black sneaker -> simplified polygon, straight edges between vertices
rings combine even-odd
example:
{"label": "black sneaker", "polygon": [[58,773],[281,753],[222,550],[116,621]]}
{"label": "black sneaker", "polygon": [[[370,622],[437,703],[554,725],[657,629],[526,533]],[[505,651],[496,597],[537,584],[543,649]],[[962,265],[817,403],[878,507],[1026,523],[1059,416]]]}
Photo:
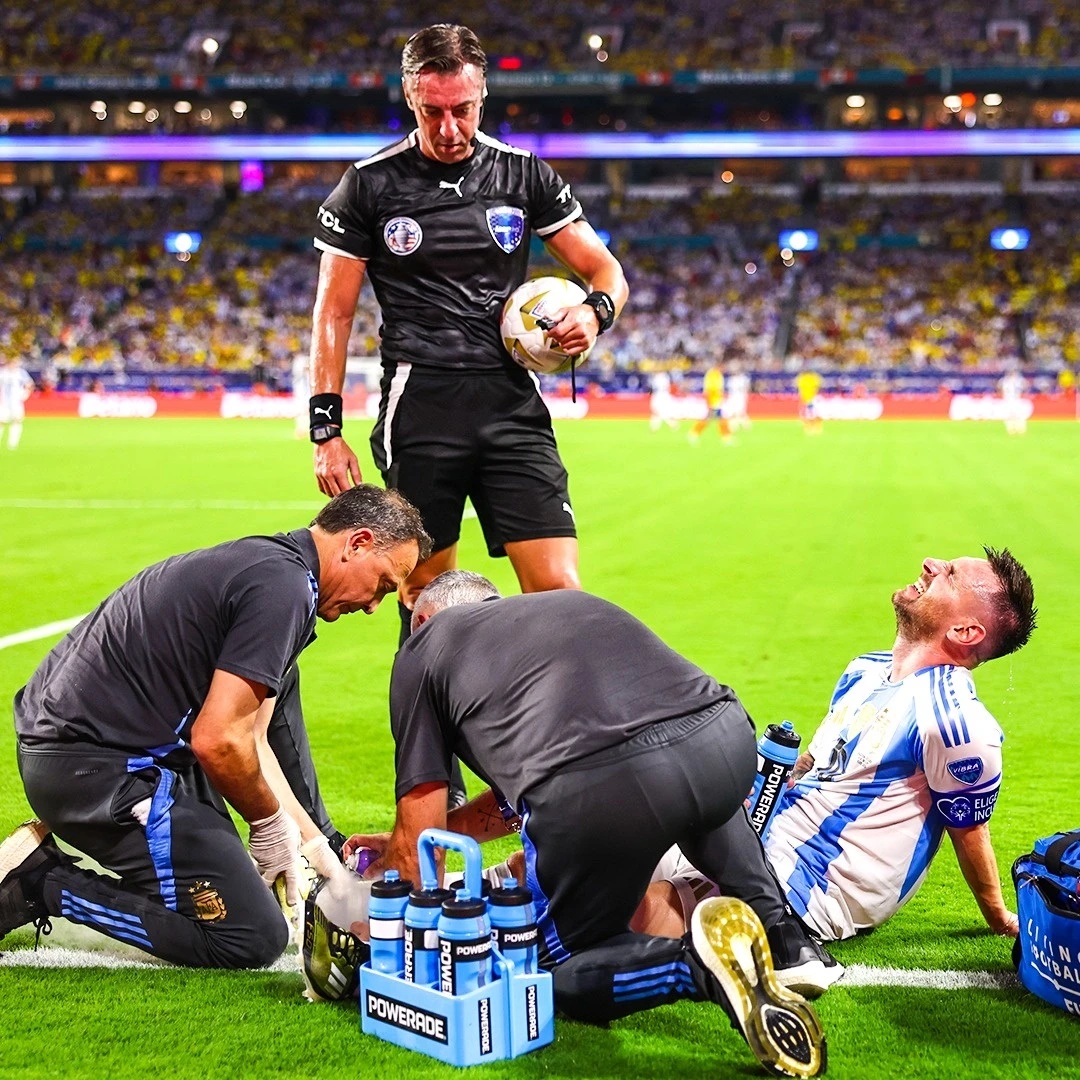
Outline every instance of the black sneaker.
{"label": "black sneaker", "polygon": [[796,916],[790,915],[767,932],[777,979],[783,986],[807,997],[818,997],[842,977],[845,969],[834,959]]}
{"label": "black sneaker", "polygon": [[47,933],[49,914],[45,907],[41,887],[45,872],[65,860],[51,837],[49,826],[37,819],[23,823],[0,844],[0,939],[16,928],[32,923]]}
{"label": "black sneaker", "polygon": [[733,897],[708,898],[695,908],[690,926],[693,953],[714,977],[731,1014],[754,1054],[766,1069],[781,1076],[814,1077],[825,1073],[827,1061],[826,1041],[820,1021],[806,999],[780,985],[775,974],[767,936],[759,918],[747,904]]}

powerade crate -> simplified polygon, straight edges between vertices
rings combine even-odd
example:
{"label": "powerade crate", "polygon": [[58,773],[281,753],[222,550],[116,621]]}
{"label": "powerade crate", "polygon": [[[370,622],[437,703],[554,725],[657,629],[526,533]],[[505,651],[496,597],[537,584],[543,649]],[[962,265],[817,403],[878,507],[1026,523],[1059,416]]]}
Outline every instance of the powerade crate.
{"label": "powerade crate", "polygon": [[[491,981],[467,993],[453,995],[434,986],[406,981],[401,973],[391,974],[373,969],[369,961],[361,968],[359,1003],[361,1030],[366,1033],[459,1067],[516,1057],[546,1045],[554,1039],[554,1010],[551,974],[541,971],[526,973],[493,947]],[[425,830],[418,843],[422,889],[433,889],[438,884],[434,848],[441,847],[461,852],[465,858],[465,888],[457,896],[473,900],[481,897],[481,859],[478,845],[470,838],[439,830]]]}

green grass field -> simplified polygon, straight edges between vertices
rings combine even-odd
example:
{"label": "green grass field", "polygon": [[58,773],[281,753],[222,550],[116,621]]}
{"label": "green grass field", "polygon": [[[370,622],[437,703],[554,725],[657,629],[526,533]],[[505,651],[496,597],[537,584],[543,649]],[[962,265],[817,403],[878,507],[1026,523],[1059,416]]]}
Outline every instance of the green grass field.
{"label": "green grass field", "polygon": [[[1004,785],[992,826],[1007,898],[1009,865],[1039,835],[1080,823],[1075,777],[1080,688],[1070,674],[1080,643],[1080,577],[1077,573],[1080,425],[1033,423],[1026,437],[1009,439],[999,424],[897,423],[827,425],[822,437],[807,438],[797,423],[760,423],[726,448],[709,432],[693,447],[682,432],[650,432],[645,421],[563,423],[558,435],[571,475],[586,587],[632,610],[677,649],[735,688],[758,724],[789,717],[806,737],[823,714],[834,681],[852,655],[892,644],[891,591],[916,577],[923,557],[978,554],[981,542],[1011,547],[1033,573],[1041,615],[1030,647],[977,673],[981,697],[1007,731]],[[112,588],[153,560],[223,539],[305,525],[321,502],[311,477],[309,448],[293,439],[289,422],[30,420],[17,454],[0,447],[0,638],[88,612]],[[360,1035],[353,1008],[304,1003],[299,974],[0,967],[0,1076],[111,1077],[450,1075],[452,1070]],[[841,985],[817,1002],[830,1042],[831,1077],[1080,1077],[1080,1024],[1016,989],[936,990]],[[392,819],[392,754],[384,701],[398,623],[394,603],[375,614],[324,627],[301,665],[312,742],[328,805],[344,831],[387,827]],[[603,1031],[561,1021],[554,1046],[515,1062],[482,1067],[478,1077],[758,1076],[752,1056],[715,1007],[688,1003],[631,1018]],[[910,969],[1009,970],[1009,945],[985,931],[947,844],[918,897],[884,928],[833,949],[844,964]],[[26,816],[9,722],[0,724],[0,836]],[[53,642],[55,637],[0,648],[0,697],[8,702]],[[466,521],[460,562],[513,589],[509,566],[487,559],[475,521]],[[4,946],[27,949],[33,935],[20,930]],[[364,440],[356,423],[350,428],[356,450]]]}

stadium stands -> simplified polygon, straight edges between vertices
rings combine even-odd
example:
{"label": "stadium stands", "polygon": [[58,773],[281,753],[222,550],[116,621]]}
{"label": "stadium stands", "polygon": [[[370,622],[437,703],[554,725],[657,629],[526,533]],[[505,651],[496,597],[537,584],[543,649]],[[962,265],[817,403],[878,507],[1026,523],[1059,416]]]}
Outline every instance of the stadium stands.
{"label": "stadium stands", "polygon": [[[826,198],[809,219],[793,198],[734,190],[725,197],[704,189],[691,199],[676,199],[661,190],[618,200],[590,199],[598,223],[611,232],[631,281],[634,301],[593,361],[595,372],[702,369],[715,356],[739,361],[755,371],[792,370],[803,364],[835,369],[1000,370],[1015,363],[1050,371],[1077,362],[1080,345],[1080,256],[1072,248],[1080,229],[1080,210],[1066,197],[1029,198],[1021,211],[1035,239],[1027,252],[994,252],[986,242],[991,226],[1014,220],[1001,197]],[[36,367],[110,374],[188,368],[249,373],[284,387],[292,356],[308,349],[317,254],[310,246],[310,221],[320,190],[274,190],[228,199],[220,192],[86,192],[59,202],[48,201],[4,226],[0,247],[0,356],[14,352]],[[775,243],[779,228],[812,220],[824,244],[818,253],[783,258]],[[377,353],[378,310],[366,289],[350,347],[355,356]],[[203,245],[193,256],[166,254],[161,243],[165,230],[201,228]]]}
{"label": "stadium stands", "polygon": [[[855,0],[807,0],[748,5],[740,0],[689,0],[675,9],[645,0],[636,0],[604,6],[540,0],[530,6],[531,22],[545,31],[522,35],[520,6],[501,0],[487,0],[467,15],[495,60],[507,56],[524,67],[568,70],[602,63],[612,70],[826,67],[895,67],[905,70],[942,64],[1068,64],[1080,59],[1080,11],[1068,0],[1007,0],[979,7],[962,0],[883,0],[870,6]],[[421,21],[387,0],[346,0],[333,6],[285,0],[217,0],[183,12],[163,0],[106,0],[88,7],[77,0],[58,0],[46,6],[11,0],[0,19],[0,70],[19,72],[202,71],[272,72],[313,67],[345,70],[393,68],[395,51]],[[598,34],[602,44],[589,47],[589,34]],[[217,42],[217,49],[203,50],[207,37]]]}

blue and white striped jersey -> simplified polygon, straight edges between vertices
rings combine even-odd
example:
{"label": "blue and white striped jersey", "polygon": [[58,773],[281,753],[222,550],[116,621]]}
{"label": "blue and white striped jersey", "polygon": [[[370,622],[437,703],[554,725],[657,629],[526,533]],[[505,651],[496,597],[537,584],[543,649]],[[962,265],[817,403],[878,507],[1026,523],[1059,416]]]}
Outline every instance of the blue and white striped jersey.
{"label": "blue and white striped jersey", "polygon": [[972,827],[990,819],[1001,781],[1001,728],[978,699],[969,670],[948,665],[923,668],[898,682],[891,682],[892,653],[876,652],[857,657],[845,670],[833,694],[830,710],[808,746],[816,766],[787,793],[767,835],[766,852],[794,910],[826,939],[839,939],[884,922],[909,900],[924,879],[946,828]]}

